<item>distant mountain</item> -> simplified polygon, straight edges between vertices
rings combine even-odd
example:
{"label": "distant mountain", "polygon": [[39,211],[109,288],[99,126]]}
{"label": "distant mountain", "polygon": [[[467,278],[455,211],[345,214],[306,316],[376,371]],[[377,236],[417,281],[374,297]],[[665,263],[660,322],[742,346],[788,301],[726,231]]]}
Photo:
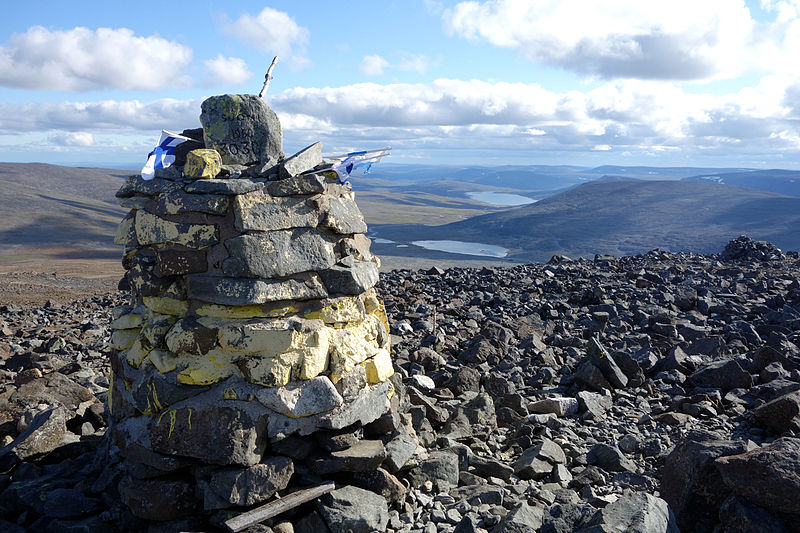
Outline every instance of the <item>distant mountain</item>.
{"label": "distant mountain", "polygon": [[603,165],[582,172],[582,174],[589,176],[594,175],[609,175],[622,176],[639,179],[660,180],[673,180],[682,179],[693,176],[746,171],[750,169],[742,168],[714,168],[692,167],[663,167]]}
{"label": "distant mountain", "polygon": [[115,203],[114,194],[130,171],[88,168],[76,168],[34,163],[0,163],[0,250],[23,246],[40,246],[73,245],[111,247],[117,224],[128,211]]}
{"label": "distant mountain", "polygon": [[728,172],[709,173],[685,178],[686,181],[696,181],[720,183],[746,188],[766,191],[793,196],[800,196],[800,171],[777,169],[769,170],[753,170],[741,172]]}
{"label": "distant mountain", "polygon": [[712,183],[684,181],[639,181],[621,180],[590,182],[530,205],[488,214],[441,226],[381,226],[371,228],[381,237],[401,242],[417,240],[457,240],[498,245],[510,249],[509,258],[528,261],[545,261],[556,252],[572,256],[592,256],[596,253],[635,254],[658,248],[672,251],[719,252],[730,239],[744,233],[758,240],[768,240],[785,249],[800,249],[800,198]]}

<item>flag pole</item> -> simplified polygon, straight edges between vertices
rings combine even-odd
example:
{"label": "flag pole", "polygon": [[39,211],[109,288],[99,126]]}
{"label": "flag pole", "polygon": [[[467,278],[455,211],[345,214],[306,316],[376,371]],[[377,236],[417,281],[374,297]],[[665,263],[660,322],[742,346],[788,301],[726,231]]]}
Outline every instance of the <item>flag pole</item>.
{"label": "flag pole", "polygon": [[274,57],[266,73],[264,83],[262,88],[258,96],[263,99],[268,89],[272,76],[271,74],[278,60],[278,56],[274,56]]}

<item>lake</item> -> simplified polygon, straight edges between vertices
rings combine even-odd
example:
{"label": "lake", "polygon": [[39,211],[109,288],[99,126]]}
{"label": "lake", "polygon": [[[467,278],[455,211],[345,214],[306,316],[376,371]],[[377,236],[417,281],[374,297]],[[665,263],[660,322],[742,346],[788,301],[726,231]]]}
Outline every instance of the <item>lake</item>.
{"label": "lake", "polygon": [[492,257],[501,258],[507,256],[508,250],[502,247],[498,246],[481,243],[468,242],[448,240],[427,240],[425,241],[412,241],[412,244],[429,250],[433,250],[459,254]]}
{"label": "lake", "polygon": [[516,194],[496,192],[487,192],[466,192],[467,196],[472,199],[489,204],[499,206],[516,206],[534,203],[537,201],[528,197]]}

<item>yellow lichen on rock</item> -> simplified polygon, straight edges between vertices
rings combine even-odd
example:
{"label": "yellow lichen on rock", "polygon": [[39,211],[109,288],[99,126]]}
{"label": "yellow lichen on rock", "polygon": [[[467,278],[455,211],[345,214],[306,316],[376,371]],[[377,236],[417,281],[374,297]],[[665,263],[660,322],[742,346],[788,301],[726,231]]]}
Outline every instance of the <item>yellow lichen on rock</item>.
{"label": "yellow lichen on rock", "polygon": [[372,384],[379,383],[385,381],[394,374],[393,366],[389,352],[384,349],[380,349],[373,357],[364,362],[364,366],[368,382]]}
{"label": "yellow lichen on rock", "polygon": [[367,359],[375,355],[382,346],[379,339],[386,335],[382,334],[383,325],[377,317],[371,316],[365,320],[354,325],[349,325],[345,328],[333,330],[331,337],[330,368],[332,381],[337,382],[341,376],[348,373]]}
{"label": "yellow lichen on rock", "polygon": [[304,318],[315,319],[320,319],[327,324],[358,322],[362,321],[366,315],[364,304],[360,297],[343,297],[324,307],[317,311],[306,314]]}
{"label": "yellow lichen on rock", "polygon": [[125,353],[126,361],[134,368],[139,368],[151,350],[144,345],[142,337],[138,336],[132,345]]}
{"label": "yellow lichen on rock", "polygon": [[178,358],[171,352],[159,349],[153,349],[149,355],[148,360],[160,373],[165,374],[174,370],[177,368]]}
{"label": "yellow lichen on rock", "polygon": [[268,318],[282,318],[299,312],[301,310],[296,306],[291,304],[272,307],[265,305],[256,305],[232,306],[217,304],[204,304],[196,309],[195,313],[199,316],[214,318],[233,319]]}
{"label": "yellow lichen on rock", "polygon": [[329,360],[330,338],[331,335],[330,328],[321,328],[307,337],[305,344],[302,350],[302,362],[298,377],[302,380],[309,380],[319,375],[327,369]]}
{"label": "yellow lichen on rock", "polygon": [[193,385],[209,385],[223,380],[235,375],[240,375],[239,369],[234,362],[238,355],[221,349],[215,349],[200,357],[186,356],[179,356],[176,362],[177,366],[186,366],[177,375],[177,381],[182,384]]}
{"label": "yellow lichen on rock", "polygon": [[113,347],[118,350],[124,350],[129,348],[137,338],[140,332],[140,329],[119,329],[112,332],[111,341]]}
{"label": "yellow lichen on rock", "polygon": [[136,214],[135,221],[136,236],[140,245],[145,245],[166,243],[183,245],[195,249],[205,248],[218,242],[217,229],[213,224],[194,224],[173,222],[139,209]]}
{"label": "yellow lichen on rock", "polygon": [[219,153],[213,149],[196,149],[189,152],[186,157],[186,162],[183,172],[185,177],[196,179],[210,179],[215,177],[221,170],[222,161]]}

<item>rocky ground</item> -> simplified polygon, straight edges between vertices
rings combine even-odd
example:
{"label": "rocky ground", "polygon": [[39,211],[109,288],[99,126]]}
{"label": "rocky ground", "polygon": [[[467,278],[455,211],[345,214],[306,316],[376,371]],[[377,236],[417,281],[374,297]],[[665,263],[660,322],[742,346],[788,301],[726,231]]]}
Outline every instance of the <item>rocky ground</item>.
{"label": "rocky ground", "polygon": [[[593,261],[554,257],[550,262],[509,268],[398,270],[383,274],[380,285],[392,326],[397,391],[402,400],[398,414],[424,448],[413,463],[395,464],[391,443],[378,473],[360,483],[385,497],[380,505],[325,499],[295,509],[248,531],[335,531],[450,532],[771,531],[800,531],[800,346],[800,253],[781,253],[770,245],[739,238],[718,255],[673,254],[657,251],[630,257],[597,256]],[[178,531],[188,523],[148,524],[136,519],[119,502],[113,458],[105,434],[110,307],[124,303],[122,293],[110,293],[68,303],[0,306],[0,440],[0,525],[6,531]]]}

